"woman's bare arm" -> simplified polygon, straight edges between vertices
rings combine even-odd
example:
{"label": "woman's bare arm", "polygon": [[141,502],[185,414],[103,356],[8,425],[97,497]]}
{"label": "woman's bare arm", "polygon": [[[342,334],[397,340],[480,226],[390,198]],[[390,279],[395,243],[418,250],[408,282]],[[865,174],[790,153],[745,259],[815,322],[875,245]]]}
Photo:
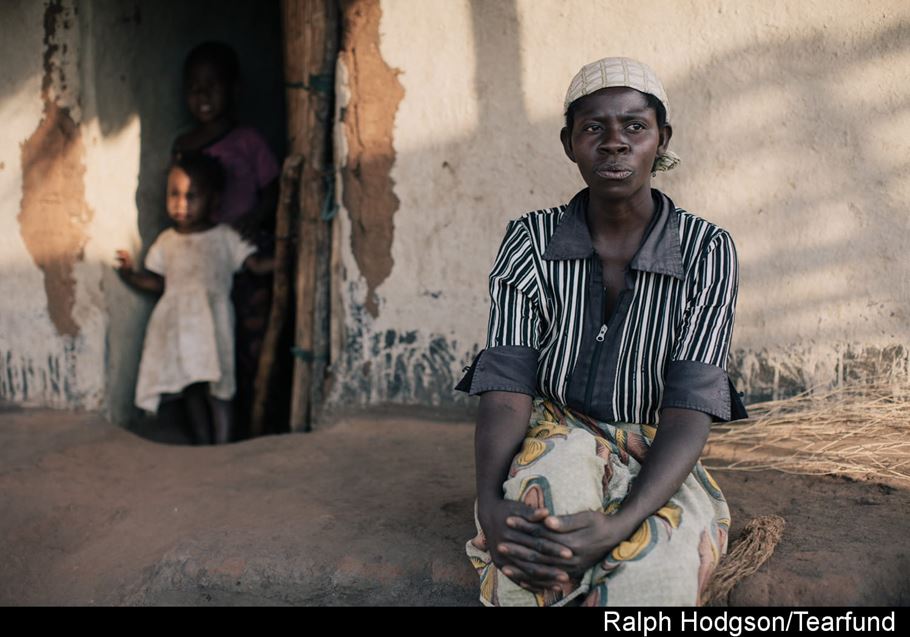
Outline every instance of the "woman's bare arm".
{"label": "woman's bare arm", "polygon": [[259,230],[264,229],[269,232],[274,232],[275,226],[275,219],[279,193],[279,180],[277,177],[258,192],[259,196],[256,205],[232,225],[243,237],[248,238],[254,237]]}
{"label": "woman's bare arm", "polygon": [[[523,586],[538,591],[547,588],[559,588],[559,583],[568,581],[568,575],[562,570],[549,564],[560,556],[569,557],[565,548],[540,536],[548,531],[540,524],[550,512],[545,509],[533,509],[525,504],[503,499],[502,486],[507,477],[511,462],[520,449],[526,433],[531,413],[531,397],[524,394],[507,392],[486,392],[481,397],[475,436],[476,485],[478,500],[478,517],[487,539],[488,547],[494,562],[504,574]],[[509,548],[521,546],[521,556]]]}
{"label": "woman's bare arm", "polygon": [[[660,426],[639,473],[633,482],[629,493],[618,512],[609,516],[597,511],[588,511],[572,515],[547,517],[544,522],[547,529],[542,536],[571,550],[571,558],[555,561],[554,565],[576,576],[605,557],[607,553],[637,530],[644,520],[666,504],[678,490],[697,462],[707,439],[711,416],[692,410],[669,408],[662,412]],[[518,526],[526,531],[530,530],[530,525],[520,521]],[[524,549],[516,548],[519,557],[524,557]]]}
{"label": "woman's bare arm", "polygon": [[531,412],[531,397],[520,393],[490,391],[482,394],[479,405],[475,435],[476,484],[479,508],[483,510],[496,501],[502,499],[502,485],[505,480],[512,460],[519,450],[527,430]]}
{"label": "woman's bare arm", "polygon": [[692,410],[668,407],[661,412],[660,424],[639,475],[633,482],[629,493],[616,517],[624,521],[633,531],[649,516],[665,505],[678,490],[694,467],[704,448],[710,429],[711,417],[704,413]]}
{"label": "woman's bare arm", "polygon": [[[598,511],[588,511],[571,515],[547,517],[544,522],[547,529],[542,536],[571,550],[571,557],[549,562],[555,566],[573,575],[578,575],[600,560],[618,544],[632,535],[646,518],[665,505],[678,490],[697,462],[705,444],[710,426],[710,417],[703,413],[687,409],[668,408],[662,412],[660,426],[639,473],[633,482],[628,495],[619,511],[609,517]],[[529,555],[524,547],[516,546],[511,549],[519,558],[524,559]],[[526,533],[534,532],[532,525],[519,519],[518,527]]]}

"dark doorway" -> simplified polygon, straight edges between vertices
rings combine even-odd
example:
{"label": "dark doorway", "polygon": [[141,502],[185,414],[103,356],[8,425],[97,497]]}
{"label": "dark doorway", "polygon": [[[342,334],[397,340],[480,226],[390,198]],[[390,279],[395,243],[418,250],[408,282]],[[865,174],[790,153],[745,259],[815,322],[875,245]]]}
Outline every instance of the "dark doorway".
{"label": "dark doorway", "polygon": [[[83,41],[92,52],[86,59],[94,85],[97,113],[103,135],[114,135],[137,115],[141,128],[140,171],[136,195],[139,231],[146,249],[168,222],[164,204],[164,180],[174,138],[192,124],[183,96],[182,69],[185,56],[195,45],[208,40],[223,41],[235,49],[240,62],[241,90],[235,112],[238,122],[255,127],[264,135],[280,164],[286,149],[286,126],[280,0],[196,0],[189,2],[174,0],[96,0],[85,7],[79,21],[83,26]],[[118,370],[112,377],[112,395],[128,395],[135,383],[139,352],[117,340],[114,329],[109,344],[109,369]],[[163,427],[122,400],[124,414],[114,414],[115,420],[127,422],[130,429],[146,437],[163,442],[182,443],[188,441],[178,423]],[[117,308],[111,308],[111,323],[117,322]]]}

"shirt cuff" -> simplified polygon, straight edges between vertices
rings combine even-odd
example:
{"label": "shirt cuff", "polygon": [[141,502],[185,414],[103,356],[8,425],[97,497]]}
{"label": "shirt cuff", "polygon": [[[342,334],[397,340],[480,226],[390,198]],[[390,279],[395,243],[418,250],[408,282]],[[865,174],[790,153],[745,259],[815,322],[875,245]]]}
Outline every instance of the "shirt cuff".
{"label": "shirt cuff", "polygon": [[744,412],[738,395],[731,388],[731,383],[725,370],[717,366],[694,361],[670,361],[667,367],[663,397],[661,408],[679,408],[695,410],[708,414],[716,421],[730,421],[733,414],[743,417],[739,412]]}
{"label": "shirt cuff", "polygon": [[503,391],[526,394],[532,396],[537,395],[536,384],[538,354],[534,348],[519,346],[497,346],[480,352],[466,371],[465,375],[455,388],[472,396],[491,391]]}

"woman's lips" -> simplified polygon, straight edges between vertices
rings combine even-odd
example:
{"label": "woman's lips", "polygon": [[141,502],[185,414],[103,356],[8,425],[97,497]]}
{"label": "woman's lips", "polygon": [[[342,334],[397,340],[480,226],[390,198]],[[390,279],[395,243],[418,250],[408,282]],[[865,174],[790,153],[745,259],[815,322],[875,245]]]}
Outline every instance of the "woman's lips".
{"label": "woman's lips", "polygon": [[632,175],[632,171],[627,169],[615,168],[602,168],[595,171],[597,175],[604,179],[613,180],[623,180]]}

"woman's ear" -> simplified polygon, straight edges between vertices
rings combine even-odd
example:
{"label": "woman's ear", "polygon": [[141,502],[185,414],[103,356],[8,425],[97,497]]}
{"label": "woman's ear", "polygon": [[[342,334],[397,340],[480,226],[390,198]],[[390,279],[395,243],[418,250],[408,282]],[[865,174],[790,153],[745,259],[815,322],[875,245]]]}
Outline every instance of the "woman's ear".
{"label": "woman's ear", "polygon": [[658,149],[658,154],[662,154],[667,150],[670,140],[672,136],[672,128],[669,124],[665,124],[660,133],[660,141]]}
{"label": "woman's ear", "polygon": [[571,135],[571,131],[567,127],[563,127],[560,133],[560,137],[566,156],[574,163],[576,163],[572,146]]}

